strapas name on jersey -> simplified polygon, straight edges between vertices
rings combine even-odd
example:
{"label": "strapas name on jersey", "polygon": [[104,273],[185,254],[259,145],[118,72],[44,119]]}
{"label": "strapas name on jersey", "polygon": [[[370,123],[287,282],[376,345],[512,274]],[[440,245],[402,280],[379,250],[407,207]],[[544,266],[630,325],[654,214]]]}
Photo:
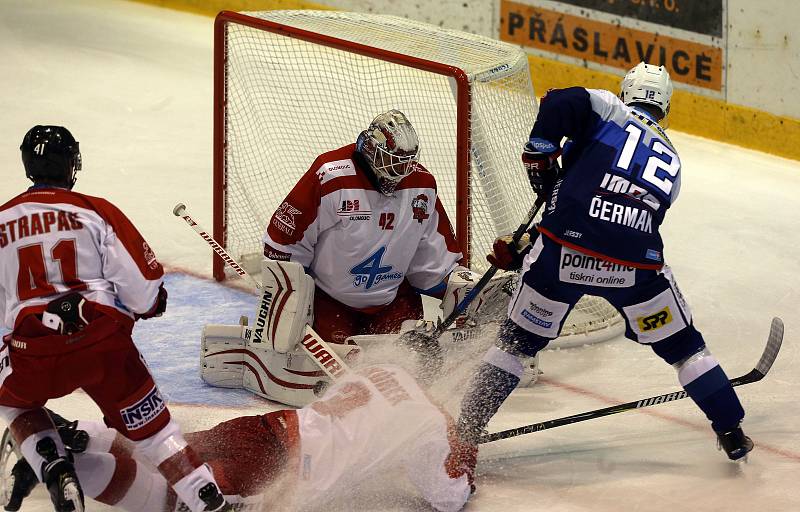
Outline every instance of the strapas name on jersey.
{"label": "strapas name on jersey", "polygon": [[0,248],[4,248],[10,242],[12,243],[18,240],[32,236],[40,235],[54,231],[65,231],[82,229],[83,225],[79,219],[77,212],[69,212],[61,211],[55,212],[49,211],[40,213],[33,213],[29,215],[24,215],[0,224]]}

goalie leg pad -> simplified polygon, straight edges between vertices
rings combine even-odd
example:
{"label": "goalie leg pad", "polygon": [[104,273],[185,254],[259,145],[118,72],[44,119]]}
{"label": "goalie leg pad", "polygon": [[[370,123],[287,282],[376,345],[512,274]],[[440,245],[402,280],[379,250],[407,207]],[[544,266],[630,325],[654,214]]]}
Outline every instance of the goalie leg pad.
{"label": "goalie leg pad", "polygon": [[[228,388],[243,388],[267,399],[296,407],[301,407],[319,398],[330,381],[314,359],[310,358],[299,344],[291,352],[280,353],[260,344],[253,344],[248,340],[253,337],[248,327],[241,325],[209,325],[205,326],[202,333],[201,378],[210,385]],[[361,348],[352,340],[345,344],[330,344],[331,349],[346,363],[355,363],[361,354]]]}
{"label": "goalie leg pad", "polygon": [[207,324],[203,329],[201,336],[201,379],[212,386],[228,388],[243,388],[243,375],[245,355],[245,342],[242,336],[242,325],[225,325]]}
{"label": "goalie leg pad", "polygon": [[262,397],[292,406],[300,407],[318,398],[314,391],[315,387],[325,387],[319,383],[325,379],[324,373],[298,347],[297,351],[282,354],[260,344],[252,345],[246,342],[243,336],[244,328],[240,325],[211,325],[204,326],[202,334],[201,378],[212,386],[228,388],[244,388]]}
{"label": "goalie leg pad", "polygon": [[[298,346],[290,352],[280,353],[269,349],[249,345],[243,380],[245,389],[265,398],[295,407],[302,407],[320,398],[330,382],[330,378],[321,370],[317,363]],[[352,362],[360,355],[360,346],[354,344],[330,344],[331,348],[345,361]]]}
{"label": "goalie leg pad", "polygon": [[282,353],[266,348],[251,347],[247,357],[248,364],[244,377],[244,387],[255,394],[277,402],[295,407],[302,407],[319,398],[322,392],[327,385],[327,378],[315,363],[300,350]]}
{"label": "goalie leg pad", "polygon": [[293,349],[301,338],[306,324],[313,324],[313,302],[315,286],[313,279],[307,275],[300,263],[265,259],[262,263],[262,277],[263,287],[255,317],[255,323],[250,341],[252,345],[264,344],[269,348],[280,353],[286,353]]}

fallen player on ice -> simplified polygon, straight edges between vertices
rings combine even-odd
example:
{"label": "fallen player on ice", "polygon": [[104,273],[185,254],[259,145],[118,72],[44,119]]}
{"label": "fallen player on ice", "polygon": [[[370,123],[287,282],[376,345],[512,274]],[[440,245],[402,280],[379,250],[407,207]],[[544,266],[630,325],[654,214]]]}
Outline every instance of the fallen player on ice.
{"label": "fallen player on ice", "polygon": [[[241,510],[292,510],[321,507],[379,475],[402,469],[420,495],[435,509],[441,511],[459,511],[474,490],[473,478],[477,449],[466,455],[454,434],[452,418],[429,399],[417,383],[404,369],[389,365],[371,365],[350,373],[330,386],[322,398],[298,410],[281,410],[258,416],[244,416],[221,423],[211,429],[187,434],[186,438],[201,459],[209,465],[224,494]],[[184,510],[162,474],[131,451],[132,445],[113,430],[96,421],[66,422],[54,415],[65,444],[72,449],[76,469],[87,496],[125,511],[147,512]],[[10,510],[19,510],[22,501],[38,483],[28,464],[21,458],[12,471],[14,482],[6,482],[6,489],[12,488]],[[4,456],[14,453],[4,448]]]}

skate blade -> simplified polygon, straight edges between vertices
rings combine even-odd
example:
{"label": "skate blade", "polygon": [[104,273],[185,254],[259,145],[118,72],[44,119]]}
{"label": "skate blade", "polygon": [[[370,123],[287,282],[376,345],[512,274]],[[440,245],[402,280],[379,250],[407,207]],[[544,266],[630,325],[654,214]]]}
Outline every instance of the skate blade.
{"label": "skate blade", "polygon": [[77,485],[73,483],[68,483],[64,488],[64,496],[66,500],[71,501],[74,507],[74,512],[86,512],[80,498],[80,492]]}
{"label": "skate blade", "polygon": [[[729,459],[730,462],[740,464],[744,464],[748,463],[749,459],[749,455],[750,451],[749,451],[740,457],[735,459]],[[724,455],[724,453],[725,453],[721,446],[719,446],[717,451],[722,451]]]}

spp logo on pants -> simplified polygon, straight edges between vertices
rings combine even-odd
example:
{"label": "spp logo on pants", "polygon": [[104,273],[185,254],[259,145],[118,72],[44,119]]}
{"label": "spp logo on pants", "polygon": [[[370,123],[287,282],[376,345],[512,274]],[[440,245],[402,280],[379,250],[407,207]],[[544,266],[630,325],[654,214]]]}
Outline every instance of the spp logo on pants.
{"label": "spp logo on pants", "polygon": [[645,332],[661,328],[672,322],[673,318],[668,306],[653,314],[646,316],[637,318],[637,322],[639,327],[642,332]]}

